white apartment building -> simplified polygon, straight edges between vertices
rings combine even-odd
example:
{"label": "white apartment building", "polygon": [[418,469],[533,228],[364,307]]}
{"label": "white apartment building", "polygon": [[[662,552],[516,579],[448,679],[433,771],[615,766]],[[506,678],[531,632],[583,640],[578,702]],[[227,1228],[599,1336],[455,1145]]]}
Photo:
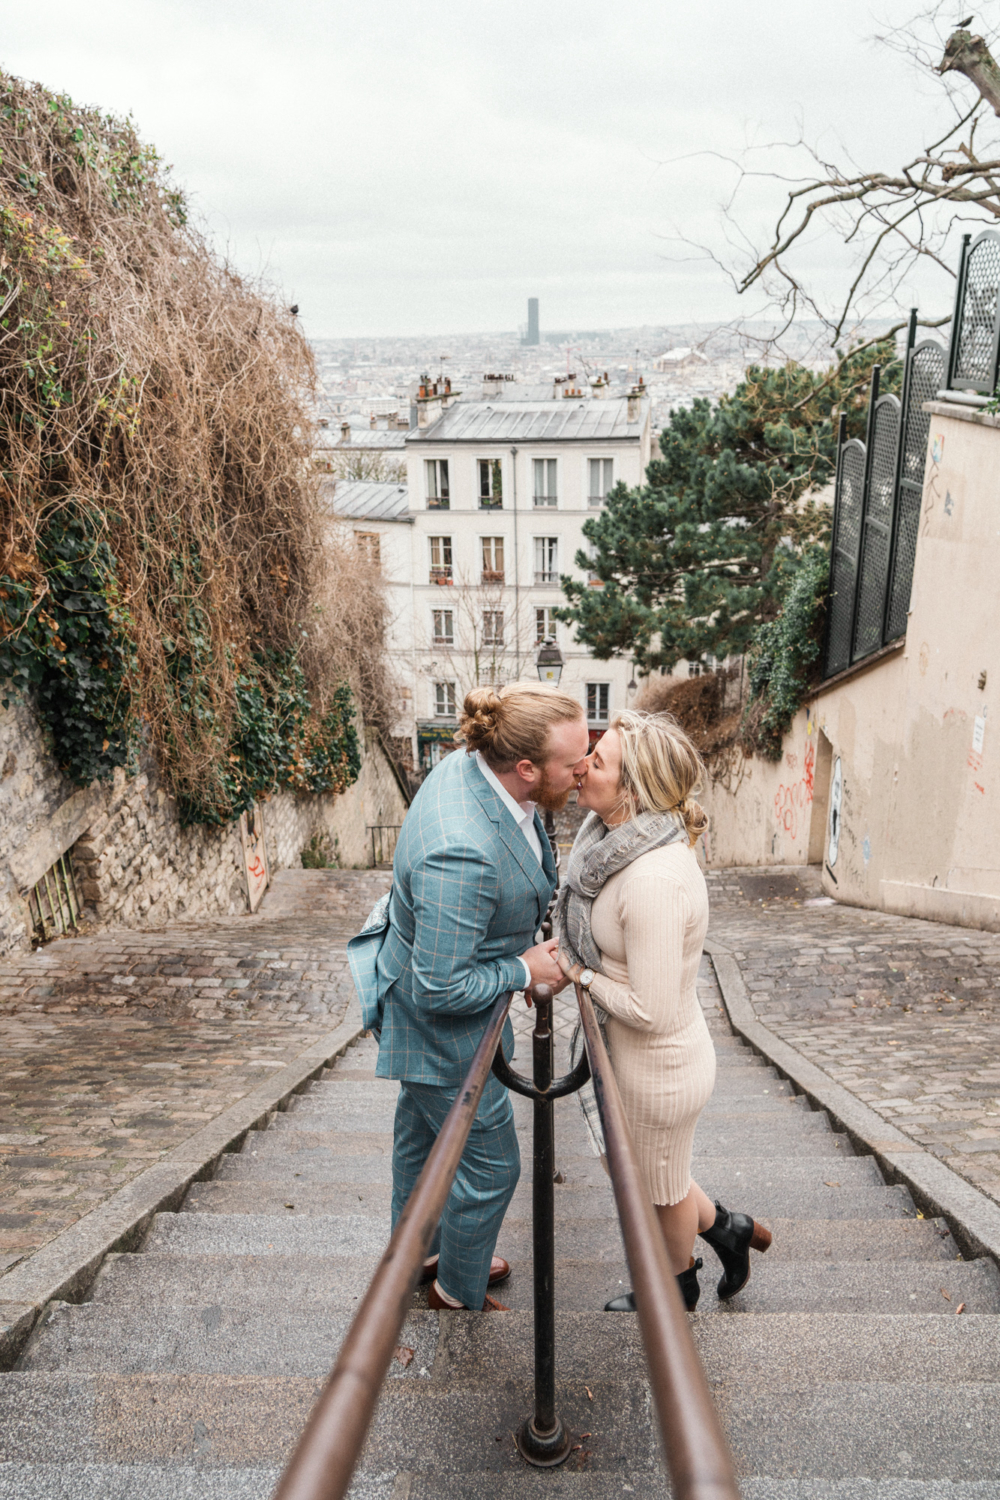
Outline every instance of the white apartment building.
{"label": "white apartment building", "polygon": [[588,548],[581,530],[615,484],[640,485],[651,456],[650,402],[642,386],[624,396],[594,395],[563,384],[554,398],[517,400],[509,388],[498,399],[463,401],[444,383],[420,388],[415,423],[405,437],[408,501],[405,512],[397,486],[337,484],[331,508],[359,534],[359,545],[378,548],[393,600],[392,648],[396,670],[405,685],[398,734],[411,736],[415,764],[427,770],[452,742],[462,698],[471,686],[537,676],[536,659],[540,644],[554,639],[565,661],[560,686],[578,696],[595,739],[612,713],[634,699],[634,667],[630,659],[596,660],[574,640],[572,627],[556,622],[553,611],[566,603],[559,576],[588,580],[575,555]]}

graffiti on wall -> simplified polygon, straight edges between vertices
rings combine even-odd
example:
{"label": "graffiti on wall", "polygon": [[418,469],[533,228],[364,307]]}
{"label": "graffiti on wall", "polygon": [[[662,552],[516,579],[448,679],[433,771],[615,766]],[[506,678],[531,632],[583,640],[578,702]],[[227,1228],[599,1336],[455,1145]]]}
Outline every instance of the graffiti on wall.
{"label": "graffiti on wall", "polygon": [[[800,778],[779,785],[775,798],[775,815],[779,826],[792,840],[796,840],[807,819],[814,796],[815,744],[811,721],[807,728],[807,738],[803,761],[803,773]],[[785,758],[786,764],[791,772],[798,770],[798,758],[795,752],[788,752]]]}

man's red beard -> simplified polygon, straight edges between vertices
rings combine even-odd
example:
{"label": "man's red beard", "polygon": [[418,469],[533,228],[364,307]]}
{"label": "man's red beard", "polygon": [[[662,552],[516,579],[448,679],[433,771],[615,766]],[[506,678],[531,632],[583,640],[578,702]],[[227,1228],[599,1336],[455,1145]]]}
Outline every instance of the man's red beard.
{"label": "man's red beard", "polygon": [[561,811],[566,805],[570,795],[575,787],[575,783],[563,791],[557,791],[551,783],[544,765],[541,772],[542,777],[540,786],[533,794],[533,799],[538,807],[544,810],[555,812]]}

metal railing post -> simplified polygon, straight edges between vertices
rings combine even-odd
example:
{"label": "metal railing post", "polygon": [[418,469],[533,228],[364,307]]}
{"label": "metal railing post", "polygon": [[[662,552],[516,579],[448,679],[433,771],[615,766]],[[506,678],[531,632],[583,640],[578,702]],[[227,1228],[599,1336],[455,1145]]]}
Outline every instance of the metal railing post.
{"label": "metal railing post", "polygon": [[555,1412],[554,1213],[554,1187],[555,1165],[553,1103],[548,1091],[553,1079],[552,988],[537,984],[532,991],[537,1014],[532,1038],[534,1098],[533,1103],[533,1185],[534,1335],[535,1415],[524,1420],[516,1435],[517,1447],[526,1460],[536,1466],[554,1466],[564,1461],[570,1451],[571,1435]]}
{"label": "metal railing post", "polygon": [[571,1450],[572,1436],[555,1412],[554,1213],[554,1188],[555,1166],[553,1101],[578,1090],[590,1078],[590,1065],[585,1049],[572,1072],[553,1080],[554,1052],[552,1026],[553,991],[550,986],[537,984],[530,991],[537,1011],[533,1039],[533,1077],[531,1081],[512,1071],[499,1050],[493,1060],[493,1072],[506,1087],[533,1100],[533,1214],[535,1415],[525,1418],[514,1438],[524,1460],[535,1466],[550,1467],[563,1462]]}

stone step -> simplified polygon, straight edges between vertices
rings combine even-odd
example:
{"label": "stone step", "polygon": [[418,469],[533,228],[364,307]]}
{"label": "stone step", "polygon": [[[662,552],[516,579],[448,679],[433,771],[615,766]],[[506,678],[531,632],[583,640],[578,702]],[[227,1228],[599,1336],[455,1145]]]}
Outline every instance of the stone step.
{"label": "stone step", "polygon": [[[289,1214],[284,1219],[273,1215],[206,1215],[156,1214],[143,1248],[143,1254],[263,1256],[353,1256],[371,1254],[377,1262],[389,1238],[389,1216],[346,1214],[319,1216]],[[562,1220],[556,1250],[575,1259],[623,1262],[623,1252],[616,1220],[586,1218]],[[532,1220],[507,1217],[501,1231],[506,1258],[524,1261],[532,1254]]]}
{"label": "stone step", "polygon": [[[6,1462],[163,1464],[171,1459],[204,1467],[281,1465],[287,1458],[321,1382],[291,1377],[15,1374],[0,1379],[0,1421]],[[995,1436],[1000,1385],[993,1383],[834,1382],[775,1390],[761,1380],[720,1392],[723,1422],[743,1474],[778,1479],[849,1479],[875,1474],[928,1480],[1000,1480],[1000,1449]],[[434,1478],[439,1495],[441,1475],[479,1476],[478,1495],[492,1492],[499,1476],[525,1483],[525,1471],[509,1436],[532,1404],[530,1381],[510,1380],[477,1390],[441,1390],[421,1378],[387,1383],[365,1450],[365,1471],[381,1475],[412,1471]],[[557,1409],[573,1431],[583,1434],[589,1475],[611,1475],[650,1496],[662,1473],[658,1435],[650,1421],[645,1381],[594,1380],[557,1382]]]}
{"label": "stone step", "polygon": [[[54,1304],[35,1332],[17,1368],[22,1372],[151,1373],[182,1369],[194,1373],[323,1377],[332,1366],[353,1314],[328,1308],[203,1305],[114,1307],[106,1304]],[[734,1390],[755,1379],[764,1360],[772,1389],[860,1378],[880,1382],[995,1382],[1000,1358],[1000,1320],[990,1314],[945,1319],[926,1313],[905,1316],[881,1313],[863,1320],[842,1312],[748,1312],[736,1321],[702,1317],[701,1308],[690,1324],[709,1381]],[[533,1376],[533,1317],[528,1311],[502,1314],[502,1325],[483,1325],[478,1318],[415,1310],[407,1318],[398,1343],[415,1351],[408,1367],[393,1359],[389,1379],[426,1379],[440,1351],[442,1358],[433,1382],[449,1381],[462,1389]],[[644,1360],[637,1318],[594,1312],[561,1312],[556,1319],[556,1366],[561,1381],[588,1380],[597,1366],[606,1379],[628,1380]]]}
{"label": "stone step", "polygon": [[[116,1308],[114,1304],[87,1303],[79,1305],[56,1303],[35,1331],[16,1368],[23,1371],[109,1373],[174,1371],[272,1376],[325,1376],[330,1372],[353,1316],[352,1312],[318,1307],[202,1306]],[[398,1341],[415,1352],[408,1367],[393,1359],[388,1379],[424,1379],[433,1366],[438,1343],[439,1314],[425,1309],[409,1314]],[[530,1345],[532,1335],[530,1325],[524,1331]]]}
{"label": "stone step", "polygon": [[[0,1463],[0,1500],[148,1500],[270,1500],[281,1471],[276,1467],[234,1468],[202,1468],[187,1464],[103,1464],[84,1462],[71,1465]],[[742,1500],[996,1500],[997,1488],[991,1481],[971,1481],[857,1478],[839,1480],[754,1478],[740,1480]],[[596,1474],[574,1471],[564,1466],[556,1471],[523,1469],[512,1473],[491,1475],[488,1500],[521,1500],[524,1495],[566,1496],[570,1500],[612,1500],[624,1495],[657,1496],[665,1493],[658,1478],[649,1491],[646,1476]],[[408,1500],[484,1500],[483,1479],[479,1474],[427,1474],[400,1469],[398,1475],[360,1472],[348,1492],[348,1500],[390,1500],[404,1493]]]}
{"label": "stone step", "polygon": [[[879,1186],[875,1175],[859,1185],[838,1160],[823,1167],[824,1158],[807,1156],[789,1164],[788,1172],[763,1178],[749,1176],[750,1169],[725,1161],[719,1166],[714,1159],[695,1157],[694,1176],[708,1194],[735,1209],[738,1201],[754,1195],[754,1204],[744,1203],[743,1209],[759,1218],[857,1219],[917,1216],[910,1193],[902,1186]],[[275,1151],[264,1143],[256,1154],[228,1157],[215,1180],[253,1183],[259,1173],[266,1181],[286,1172],[290,1188],[298,1182],[336,1182],[344,1186],[355,1184],[363,1195],[366,1186],[392,1184],[390,1147],[372,1147],[371,1154],[340,1154],[335,1147],[322,1145]],[[590,1154],[575,1155],[561,1152],[557,1136],[556,1164],[567,1186],[606,1188],[609,1180],[598,1158]],[[524,1164],[522,1182],[529,1181],[530,1159],[522,1147]],[[796,1171],[809,1175],[822,1186],[808,1187]],[[870,1162],[870,1158],[843,1157],[843,1165]],[[352,1148],[362,1138],[351,1138]],[[706,1171],[706,1161],[713,1161],[710,1171]],[[841,1186],[826,1187],[827,1181]]]}
{"label": "stone step", "polygon": [[[154,1255],[109,1255],[90,1292],[92,1302],[112,1303],[121,1310],[148,1305],[226,1305],[313,1306],[345,1310],[354,1309],[370,1282],[374,1264],[373,1257],[201,1255],[159,1253]],[[596,1311],[629,1286],[624,1260],[599,1262],[556,1257],[555,1304],[559,1312]],[[528,1311],[532,1306],[532,1266],[529,1260],[514,1264],[511,1277],[496,1293],[504,1303]],[[413,1306],[426,1307],[426,1294],[418,1289]]]}
{"label": "stone step", "polygon": [[[9,1463],[163,1463],[172,1460],[205,1468],[275,1466],[285,1463],[323,1382],[314,1377],[148,1374],[53,1374],[26,1372],[0,1376],[0,1456]],[[523,1477],[523,1464],[509,1436],[532,1406],[532,1385],[528,1378],[479,1387],[471,1400],[469,1390],[436,1388],[428,1376],[386,1383],[365,1451],[365,1470],[382,1474],[412,1467],[416,1449],[424,1473],[477,1473],[481,1478],[501,1472]],[[557,1399],[562,1416],[576,1432],[588,1432],[589,1471],[650,1478],[660,1473],[659,1438],[648,1419],[648,1393],[644,1379],[619,1380],[588,1379],[591,1399],[579,1379],[557,1384]]]}
{"label": "stone step", "polygon": [[[168,1464],[108,1464],[83,1461],[65,1465],[57,1463],[0,1463],[0,1500],[270,1500],[281,1471],[278,1467],[199,1468],[188,1463]],[[391,1500],[392,1481],[364,1475],[349,1492],[350,1500]]]}

